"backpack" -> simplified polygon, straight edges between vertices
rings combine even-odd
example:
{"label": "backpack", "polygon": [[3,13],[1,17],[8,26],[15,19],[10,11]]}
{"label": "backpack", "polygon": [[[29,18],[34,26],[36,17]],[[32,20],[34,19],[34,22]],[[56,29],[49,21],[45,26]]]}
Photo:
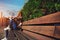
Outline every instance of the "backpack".
{"label": "backpack", "polygon": [[17,29],[17,25],[15,21],[14,23],[14,20],[10,20],[10,27],[12,30],[16,30]]}

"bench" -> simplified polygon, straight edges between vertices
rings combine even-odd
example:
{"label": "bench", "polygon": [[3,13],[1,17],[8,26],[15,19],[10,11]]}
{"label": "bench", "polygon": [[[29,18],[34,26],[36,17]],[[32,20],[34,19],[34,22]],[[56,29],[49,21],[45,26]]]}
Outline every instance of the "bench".
{"label": "bench", "polygon": [[[37,40],[37,39],[31,36],[30,36],[27,34],[23,32],[19,31],[14,31],[14,32],[18,39],[18,40],[22,39],[20,40]],[[21,38],[20,39],[20,37],[21,37]]]}
{"label": "bench", "polygon": [[22,29],[23,29],[23,33],[22,31],[14,30],[10,32],[9,31],[9,35],[8,40],[60,40],[60,12],[59,12],[57,13],[56,13],[45,16],[38,18],[30,20],[23,22]]}
{"label": "bench", "polygon": [[[35,18],[35,19],[30,20],[23,22],[23,25],[22,24],[23,32],[26,32],[27,31],[27,33],[31,32],[31,34],[34,33],[39,35],[41,35],[49,38],[51,38],[56,40],[58,39],[60,40],[60,12],[57,12],[57,13],[53,13],[54,14],[46,15],[47,16],[39,17],[39,18]],[[31,36],[34,36],[35,37],[34,35],[31,35]],[[48,40],[50,40],[48,39]],[[30,35],[30,34],[29,35]],[[36,37],[37,38],[37,37]]]}
{"label": "bench", "polygon": [[9,40],[37,40],[37,39],[31,36],[30,36],[23,32],[19,30],[12,30],[9,32],[8,39]]}
{"label": "bench", "polygon": [[9,31],[7,40],[17,40],[17,39],[12,30],[10,31]]}

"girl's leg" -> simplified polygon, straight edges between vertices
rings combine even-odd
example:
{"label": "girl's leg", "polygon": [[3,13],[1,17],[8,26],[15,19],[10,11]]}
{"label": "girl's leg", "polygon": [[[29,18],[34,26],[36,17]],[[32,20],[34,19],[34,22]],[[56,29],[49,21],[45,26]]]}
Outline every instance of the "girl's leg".
{"label": "girl's leg", "polygon": [[8,36],[8,30],[6,30],[6,39]]}
{"label": "girl's leg", "polygon": [[6,36],[2,39],[0,40],[7,40],[7,36],[8,38],[7,34],[8,34],[6,29],[5,31],[4,29],[4,36]]}

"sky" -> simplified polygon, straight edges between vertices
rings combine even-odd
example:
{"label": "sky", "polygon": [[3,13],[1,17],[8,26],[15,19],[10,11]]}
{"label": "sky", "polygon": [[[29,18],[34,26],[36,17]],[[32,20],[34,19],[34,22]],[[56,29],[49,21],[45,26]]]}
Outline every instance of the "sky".
{"label": "sky", "polygon": [[0,13],[2,11],[3,12],[3,16],[7,17],[10,16],[9,12],[13,11],[16,15],[14,16],[16,16],[18,11],[20,11],[28,0],[0,0]]}

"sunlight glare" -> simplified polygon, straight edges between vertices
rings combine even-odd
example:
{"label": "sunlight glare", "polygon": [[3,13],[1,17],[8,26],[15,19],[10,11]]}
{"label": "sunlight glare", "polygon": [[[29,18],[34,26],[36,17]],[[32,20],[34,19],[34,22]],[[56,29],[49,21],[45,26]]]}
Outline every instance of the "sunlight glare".
{"label": "sunlight glare", "polygon": [[0,14],[0,18],[1,18],[3,13],[1,11]]}

